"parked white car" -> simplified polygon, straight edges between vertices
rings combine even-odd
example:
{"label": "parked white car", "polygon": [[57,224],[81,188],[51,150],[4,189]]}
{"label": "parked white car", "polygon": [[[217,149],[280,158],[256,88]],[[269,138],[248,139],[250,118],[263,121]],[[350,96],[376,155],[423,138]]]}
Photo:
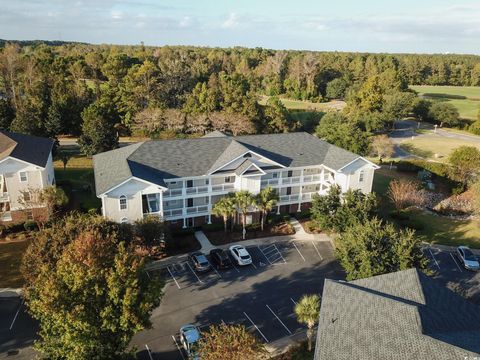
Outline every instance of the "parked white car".
{"label": "parked white car", "polygon": [[229,250],[236,263],[241,266],[248,265],[252,264],[252,259],[246,248],[241,245],[234,245],[230,246]]}
{"label": "parked white car", "polygon": [[469,270],[476,270],[474,271],[480,270],[480,265],[478,260],[473,253],[469,247],[465,246],[458,246],[457,249],[456,254],[459,259],[465,268]]}

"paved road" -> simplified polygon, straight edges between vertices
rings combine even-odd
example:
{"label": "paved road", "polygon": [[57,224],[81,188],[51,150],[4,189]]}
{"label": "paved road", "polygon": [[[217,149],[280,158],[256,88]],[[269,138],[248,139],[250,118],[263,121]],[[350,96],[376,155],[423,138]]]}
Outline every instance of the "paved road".
{"label": "paved road", "polygon": [[429,131],[426,133],[416,133],[415,131],[418,127],[418,121],[409,120],[395,121],[395,129],[389,135],[395,147],[395,157],[404,158],[409,157],[422,158],[418,156],[410,153],[400,147],[401,143],[412,138],[412,136],[416,138],[436,138],[441,137],[479,143],[480,145],[480,136],[457,133],[437,128],[436,132],[434,132],[434,128],[432,124],[428,123],[420,123],[420,129]]}

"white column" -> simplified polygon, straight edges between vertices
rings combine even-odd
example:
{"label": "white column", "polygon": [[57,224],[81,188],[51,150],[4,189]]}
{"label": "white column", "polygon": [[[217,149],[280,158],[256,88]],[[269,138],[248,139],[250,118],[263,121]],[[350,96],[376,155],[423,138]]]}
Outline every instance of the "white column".
{"label": "white column", "polygon": [[163,194],[162,190],[159,194],[159,199],[160,203],[159,206],[160,214],[162,218],[164,217],[163,210]]}
{"label": "white column", "polygon": [[299,194],[298,207],[297,212],[299,212],[301,211],[302,195],[302,189],[304,181],[303,180],[304,173],[304,169],[301,170],[300,179]]}

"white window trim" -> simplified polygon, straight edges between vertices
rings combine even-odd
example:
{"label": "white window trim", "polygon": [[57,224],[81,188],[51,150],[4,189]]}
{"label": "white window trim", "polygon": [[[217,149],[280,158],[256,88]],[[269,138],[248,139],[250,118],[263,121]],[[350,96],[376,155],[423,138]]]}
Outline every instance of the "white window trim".
{"label": "white window trim", "polygon": [[[20,182],[25,183],[23,182],[28,182],[28,175],[27,171],[21,171],[17,174],[19,174],[19,178]],[[25,174],[25,180],[22,180],[22,175],[21,175],[22,173]]]}
{"label": "white window trim", "polygon": [[365,180],[365,170],[361,169],[363,170],[360,170],[359,174],[359,178],[358,182],[361,183],[363,183]]}
{"label": "white window trim", "polygon": [[[126,196],[125,195],[121,195],[119,198],[119,209],[120,211],[124,211],[128,210],[128,200]],[[125,199],[125,207],[123,210],[122,207],[122,199]]]}

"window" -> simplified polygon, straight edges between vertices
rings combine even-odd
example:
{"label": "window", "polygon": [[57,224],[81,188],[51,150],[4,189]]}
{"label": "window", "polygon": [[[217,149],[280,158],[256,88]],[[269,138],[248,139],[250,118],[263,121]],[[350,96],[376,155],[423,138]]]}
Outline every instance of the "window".
{"label": "window", "polygon": [[206,179],[205,181],[205,185],[209,185],[209,179]]}
{"label": "window", "polygon": [[209,204],[209,197],[207,197],[209,196],[205,197],[205,203],[208,204]]}
{"label": "window", "polygon": [[26,191],[24,192],[23,193],[23,200],[27,202],[31,200],[31,196],[30,192]]}
{"label": "window", "polygon": [[119,204],[120,210],[127,210],[127,199],[125,195],[121,195],[123,196],[120,196],[119,200]]}
{"label": "window", "polygon": [[247,153],[242,157],[245,158],[251,158],[252,156],[252,154],[251,153]]}
{"label": "window", "polygon": [[292,177],[293,173],[292,169],[291,171],[290,169],[287,173],[287,177]]}
{"label": "window", "polygon": [[33,211],[31,210],[27,210],[26,212],[27,220],[33,220]]}
{"label": "window", "polygon": [[224,178],[224,182],[227,183],[231,183],[232,181],[232,177],[230,176],[228,176]]}
{"label": "window", "polygon": [[272,173],[272,178],[275,179],[278,177],[278,173]]}
{"label": "window", "polygon": [[175,185],[178,183],[175,181],[173,181],[168,184],[170,185]]}
{"label": "window", "polygon": [[20,182],[27,182],[28,178],[27,176],[27,172],[23,171],[21,172],[19,172]]}
{"label": "window", "polygon": [[128,219],[124,217],[124,218],[121,219],[121,223],[128,223]]}
{"label": "window", "polygon": [[363,170],[361,170],[359,174],[359,183],[363,182],[364,181],[365,171]]}
{"label": "window", "polygon": [[187,180],[186,184],[187,188],[189,188],[193,187],[193,180]]}
{"label": "window", "polygon": [[188,200],[187,198],[187,207],[193,207],[193,198],[189,198]]}
{"label": "window", "polygon": [[286,190],[286,195],[291,195],[292,188],[291,187],[287,187]]}

